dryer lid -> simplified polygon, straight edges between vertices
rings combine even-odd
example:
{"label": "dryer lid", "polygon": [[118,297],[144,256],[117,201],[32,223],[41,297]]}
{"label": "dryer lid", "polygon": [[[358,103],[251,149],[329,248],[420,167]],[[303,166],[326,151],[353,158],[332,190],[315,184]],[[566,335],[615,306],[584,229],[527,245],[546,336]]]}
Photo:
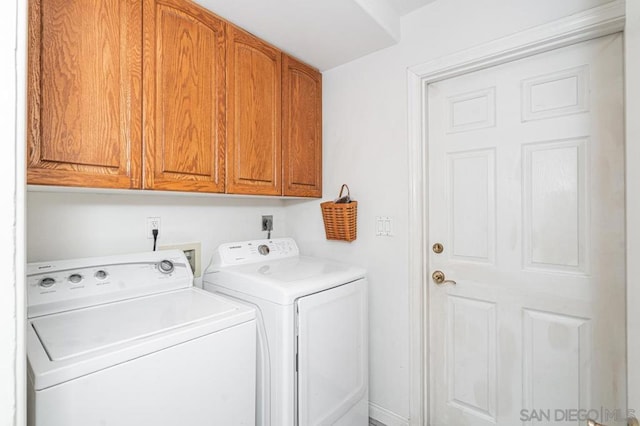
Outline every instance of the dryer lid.
{"label": "dryer lid", "polygon": [[146,338],[172,330],[204,322],[209,322],[238,312],[241,308],[220,298],[210,297],[204,292],[193,289],[186,289],[143,297],[50,315],[33,319],[31,323],[48,357],[53,361],[61,361],[128,344],[133,344]]}

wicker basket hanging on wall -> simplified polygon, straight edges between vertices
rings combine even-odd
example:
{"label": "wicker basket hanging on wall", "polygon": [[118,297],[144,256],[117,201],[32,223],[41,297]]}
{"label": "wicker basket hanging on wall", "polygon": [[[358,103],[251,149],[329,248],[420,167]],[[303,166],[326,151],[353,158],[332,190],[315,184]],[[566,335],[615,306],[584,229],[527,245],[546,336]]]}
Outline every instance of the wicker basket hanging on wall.
{"label": "wicker basket hanging on wall", "polygon": [[[337,201],[329,201],[321,203],[321,207],[325,229],[326,237],[329,240],[340,240],[350,242],[357,238],[357,201],[351,200],[350,191],[347,185],[343,183]],[[343,192],[346,188],[347,194],[343,196]]]}

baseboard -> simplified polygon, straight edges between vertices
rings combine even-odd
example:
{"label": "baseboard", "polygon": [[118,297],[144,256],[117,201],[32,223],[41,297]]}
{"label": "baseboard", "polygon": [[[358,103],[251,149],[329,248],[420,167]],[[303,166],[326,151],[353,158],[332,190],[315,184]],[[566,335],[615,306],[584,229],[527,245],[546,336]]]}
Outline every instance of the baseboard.
{"label": "baseboard", "polygon": [[409,419],[404,418],[391,411],[381,407],[375,404],[370,402],[369,405],[369,416],[373,419],[387,426],[409,426]]}

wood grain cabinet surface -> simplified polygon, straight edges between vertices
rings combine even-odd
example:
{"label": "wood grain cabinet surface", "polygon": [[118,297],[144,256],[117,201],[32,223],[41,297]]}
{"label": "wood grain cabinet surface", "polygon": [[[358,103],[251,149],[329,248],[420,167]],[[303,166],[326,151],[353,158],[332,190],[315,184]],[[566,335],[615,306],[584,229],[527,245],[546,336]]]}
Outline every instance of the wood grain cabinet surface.
{"label": "wood grain cabinet surface", "polygon": [[282,193],[281,178],[281,52],[257,38],[233,26],[228,25],[228,55],[227,59],[228,89],[227,193],[248,194],[278,195]]}
{"label": "wood grain cabinet surface", "polygon": [[27,184],[115,188],[131,188],[240,194],[322,197],[322,78],[318,71],[284,54],[278,49],[227,22],[189,0],[29,0],[29,25]]}
{"label": "wood grain cabinet surface", "polygon": [[29,0],[28,126],[27,139],[27,182],[33,184],[126,188],[139,188],[141,184],[141,3],[134,0]]}
{"label": "wood grain cabinet surface", "polygon": [[283,181],[283,196],[322,197],[322,76],[317,70],[287,55],[283,55],[283,125],[282,129]]}
{"label": "wood grain cabinet surface", "polygon": [[144,188],[204,192],[225,192],[224,174],[226,135],[226,90],[225,67],[226,55],[225,22],[209,12],[191,2],[182,0],[144,0],[143,38],[144,78]]}

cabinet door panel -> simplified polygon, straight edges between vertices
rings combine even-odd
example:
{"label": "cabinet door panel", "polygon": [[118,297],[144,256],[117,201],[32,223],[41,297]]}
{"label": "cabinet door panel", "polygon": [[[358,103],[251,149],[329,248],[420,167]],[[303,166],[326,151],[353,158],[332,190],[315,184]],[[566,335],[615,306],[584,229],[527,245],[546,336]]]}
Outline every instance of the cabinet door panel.
{"label": "cabinet door panel", "polygon": [[281,53],[276,49],[262,42],[258,39],[236,28],[230,26],[228,67],[229,83],[229,116],[228,173],[227,192],[234,193],[277,195],[281,194]]}
{"label": "cabinet door panel", "polygon": [[140,86],[141,64],[141,40],[140,31],[141,9],[139,2],[131,0],[107,0],[96,2],[77,0],[31,0],[29,7],[29,69],[27,181],[31,184],[45,184],[125,188],[140,188],[141,130]]}
{"label": "cabinet door panel", "polygon": [[191,3],[171,0],[146,0],[145,5],[144,44],[145,70],[145,188],[209,192],[224,192],[225,109],[226,98],[225,81],[225,23],[211,13]]}
{"label": "cabinet door panel", "polygon": [[285,55],[283,63],[283,195],[294,196],[322,197],[322,77],[318,71],[292,58]]}

